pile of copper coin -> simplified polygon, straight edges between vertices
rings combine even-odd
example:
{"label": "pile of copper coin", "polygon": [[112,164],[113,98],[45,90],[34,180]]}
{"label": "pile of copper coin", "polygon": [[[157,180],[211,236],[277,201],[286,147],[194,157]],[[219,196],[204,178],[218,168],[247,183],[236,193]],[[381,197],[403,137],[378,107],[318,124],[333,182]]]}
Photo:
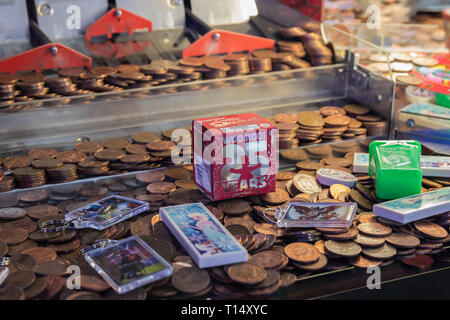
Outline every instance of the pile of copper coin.
{"label": "pile of copper coin", "polygon": [[[88,69],[81,67],[75,67],[59,70],[58,74],[46,75],[35,73],[25,73],[14,75],[0,73],[0,105],[4,105],[2,110],[6,112],[28,110],[27,105],[6,106],[13,103],[67,97],[67,99],[54,100],[50,104],[66,104],[70,102],[70,97],[79,96],[76,101],[80,103],[88,102],[94,98],[94,93],[109,92],[119,92],[126,89],[147,88],[160,85],[185,83],[200,80],[218,79],[235,76],[305,68],[332,63],[332,51],[324,45],[320,35],[316,32],[308,33],[299,27],[302,31],[303,37],[290,37],[288,32],[284,34],[282,29],[280,33],[286,40],[277,42],[278,52],[271,50],[256,50],[252,53],[239,53],[227,55],[182,58],[177,61],[165,60],[155,60],[148,64],[143,65],[123,64],[116,67],[104,66],[99,66]],[[231,84],[219,82],[208,84],[194,84],[177,88],[163,88],[151,92],[154,94],[171,93],[179,91],[201,90],[226,86]],[[34,108],[42,104],[33,103]]]}
{"label": "pile of copper coin", "polygon": [[300,146],[329,142],[341,141],[346,139],[361,138],[368,136],[381,136],[385,134],[387,129],[388,123],[382,117],[372,114],[368,107],[358,104],[348,104],[343,107],[331,106],[325,106],[320,108],[320,113],[313,111],[303,111],[296,114],[284,113],[277,114],[267,119],[273,123],[279,131],[279,148],[282,149],[294,148]]}
{"label": "pile of copper coin", "polygon": [[[132,135],[131,139],[125,138],[108,138],[101,143],[93,141],[81,142],[75,145],[73,150],[58,151],[52,148],[38,148],[30,150],[27,155],[17,155],[6,157],[2,162],[5,171],[11,171],[7,176],[4,171],[0,170],[0,192],[4,192],[19,188],[28,188],[51,184],[69,182],[82,178],[94,176],[111,175],[124,172],[145,170],[165,165],[173,165],[172,156],[178,154],[180,163],[189,162],[192,158],[190,129],[183,129],[178,132],[176,128],[161,131],[161,135],[155,132],[138,132]],[[174,151],[176,145],[178,149]]]}
{"label": "pile of copper coin", "polygon": [[[403,225],[374,215],[372,211],[373,204],[378,202],[371,179],[365,174],[355,174],[359,182],[352,189],[339,184],[324,187],[315,178],[315,171],[320,168],[331,168],[351,172],[353,152],[364,151],[365,146],[338,148],[327,146],[311,147],[306,150],[283,150],[281,156],[296,164],[297,170],[277,172],[277,192],[235,199],[213,202],[201,193],[192,181],[192,166],[188,165],[166,169],[157,169],[97,184],[53,186],[45,189],[20,192],[16,200],[0,210],[0,256],[4,265],[8,265],[11,273],[0,288],[0,299],[62,299],[67,300],[90,299],[137,299],[198,298],[202,297],[234,299],[256,298],[283,293],[283,288],[293,285],[298,281],[331,270],[345,270],[352,267],[364,269],[373,266],[383,267],[400,263],[406,268],[428,268],[436,261],[450,263],[450,250],[444,247],[450,240],[448,233],[450,222],[448,213]],[[202,201],[249,252],[249,262],[211,268],[199,269],[158,216],[159,207]],[[80,250],[100,239],[121,239],[132,235],[138,235],[174,267],[173,276],[122,295],[116,294],[85,260]],[[150,210],[102,231],[90,229],[72,230],[56,233],[42,233],[37,225],[102,198],[109,194],[116,194],[150,202]],[[282,206],[289,201],[314,202],[334,202],[355,201],[359,206],[351,228],[280,228],[273,224],[274,218],[270,213],[263,214],[264,209]],[[66,288],[67,267],[73,264],[81,268],[81,291]],[[423,178],[423,192],[450,185],[449,178]],[[134,136],[139,141],[148,140],[149,136]]]}

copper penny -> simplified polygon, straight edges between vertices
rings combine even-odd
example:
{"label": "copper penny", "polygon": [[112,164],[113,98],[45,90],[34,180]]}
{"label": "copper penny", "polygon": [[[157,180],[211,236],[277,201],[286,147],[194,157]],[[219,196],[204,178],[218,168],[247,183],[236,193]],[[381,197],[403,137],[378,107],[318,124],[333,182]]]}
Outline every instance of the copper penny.
{"label": "copper penny", "polygon": [[297,113],[298,122],[302,125],[310,127],[322,127],[325,123],[323,118],[321,114],[313,111],[304,111]]}
{"label": "copper penny", "polygon": [[192,179],[192,172],[180,167],[176,167],[174,168],[170,168],[165,170],[164,173],[167,177],[172,179],[175,180],[181,179],[186,180]]}
{"label": "copper penny", "polygon": [[206,289],[210,285],[211,281],[209,273],[205,270],[194,267],[188,268],[183,268],[177,271],[172,275],[171,282],[174,287],[178,290],[185,293],[194,293],[202,291]]}
{"label": "copper penny", "polygon": [[306,243],[299,242],[295,242],[288,245],[284,248],[284,252],[286,256],[290,259],[300,263],[313,263],[317,261],[320,257],[320,253],[313,245]]}
{"label": "copper penny", "polygon": [[36,260],[37,264],[41,264],[47,262],[52,261],[56,259],[57,255],[55,251],[51,249],[42,247],[37,247],[35,248],[31,248],[24,251],[23,250],[23,254],[27,254],[31,256]]}
{"label": "copper penny", "polygon": [[379,223],[362,223],[357,226],[358,230],[363,233],[370,236],[379,237],[384,237],[388,236],[392,233],[392,229],[388,226],[383,225]]}
{"label": "copper penny", "polygon": [[64,275],[67,273],[67,269],[69,265],[65,262],[62,260],[58,259],[56,260],[50,261],[35,265],[33,268],[33,272],[34,272],[39,275],[43,276],[50,275]]}
{"label": "copper penny", "polygon": [[330,186],[330,193],[334,199],[339,199],[340,195],[341,197],[343,192],[345,195],[349,195],[351,191],[351,189],[346,186],[339,184],[334,184]]}
{"label": "copper penny", "polygon": [[45,169],[59,167],[63,165],[63,162],[59,159],[50,159],[46,158],[48,159],[43,159],[35,160],[32,162],[32,166],[35,168],[40,169]]}
{"label": "copper penny", "polygon": [[332,106],[325,106],[320,108],[320,113],[324,116],[326,117],[336,115],[345,115],[346,113],[346,112],[343,108]]}
{"label": "copper penny", "polygon": [[146,154],[133,154],[129,155],[126,155],[121,158],[120,161],[127,164],[141,164],[147,162],[151,159],[150,155]]}
{"label": "copper penny", "polygon": [[281,236],[284,234],[284,230],[283,229],[271,224],[267,223],[259,223],[254,226],[254,231],[261,234],[268,235],[272,235],[276,237],[280,237]]}
{"label": "copper penny", "polygon": [[151,151],[157,151],[155,152],[161,151],[165,151],[172,150],[175,146],[175,144],[171,141],[164,141],[160,140],[162,141],[155,141],[147,143],[146,148]]}
{"label": "copper penny", "polygon": [[324,120],[327,125],[335,127],[338,126],[347,126],[350,122],[351,118],[347,116],[343,115],[333,115],[335,116],[330,116],[325,118]]}
{"label": "copper penny", "polygon": [[366,114],[371,110],[367,107],[362,105],[356,104],[348,104],[343,107],[345,111],[351,114],[358,115],[362,115]]}
{"label": "copper penny", "polygon": [[170,182],[166,182],[162,181],[163,182],[156,182],[149,184],[146,188],[149,193],[156,194],[165,194],[175,190],[176,189],[176,185],[175,184]]}
{"label": "copper penny", "polygon": [[146,147],[145,145],[141,144],[131,144],[125,147],[125,148],[128,153],[133,154],[148,154],[149,152]]}
{"label": "copper penny", "polygon": [[386,236],[386,241],[392,245],[396,246],[395,247],[408,249],[417,247],[420,243],[420,242],[419,238],[415,237],[415,236],[403,233],[392,233],[392,234],[387,237]]}
{"label": "copper penny", "polygon": [[246,201],[239,199],[228,199],[230,200],[221,201],[218,205],[217,207],[226,214],[234,216],[243,214],[250,211],[252,209],[250,205]]}
{"label": "copper penny", "polygon": [[23,290],[13,285],[5,285],[4,287],[0,288],[0,300],[25,300],[25,295]]}
{"label": "copper penny", "polygon": [[56,206],[50,205],[35,205],[26,208],[26,212],[28,216],[35,219],[39,219],[48,216],[55,215],[59,214],[59,210]]}
{"label": "copper penny", "polygon": [[235,264],[229,267],[227,272],[229,277],[234,281],[242,284],[253,285],[260,283],[265,280],[267,276],[267,271],[262,267],[249,262],[243,263]]}
{"label": "copper penny", "polygon": [[437,224],[432,222],[426,221],[418,221],[414,222],[414,227],[420,232],[428,237],[435,239],[439,239],[446,238],[448,234],[448,233],[444,228]]}
{"label": "copper penny", "polygon": [[5,284],[9,284],[19,288],[24,289],[30,286],[36,279],[34,272],[30,271],[20,271],[13,273],[8,276],[5,282]]}
{"label": "copper penny", "polygon": [[28,217],[24,217],[24,218],[16,220],[9,222],[4,225],[4,229],[21,229],[27,232],[27,233],[31,233],[37,230],[37,224],[34,222]]}
{"label": "copper penny", "polygon": [[327,253],[328,252],[329,252],[335,255],[343,257],[350,258],[357,256],[361,253],[361,248],[359,245],[352,241],[341,241],[327,240],[324,245]]}
{"label": "copper penny", "polygon": [[320,254],[320,255],[319,259],[315,262],[307,264],[298,263],[294,263],[295,266],[300,269],[307,271],[317,271],[322,269],[328,264],[328,260],[326,256],[324,254]]}
{"label": "copper penny", "polygon": [[367,247],[362,249],[363,254],[370,258],[377,259],[385,260],[389,260],[390,259],[396,255],[397,251],[394,247],[386,243],[382,245],[382,246],[374,248],[367,248]]}
{"label": "copper penny", "polygon": [[363,268],[365,269],[370,267],[377,266],[381,265],[383,261],[381,260],[370,259],[365,257],[361,255],[358,256],[350,259],[348,261],[351,265],[359,268]]}
{"label": "copper penny", "polygon": [[31,165],[33,159],[31,157],[27,156],[12,156],[5,158],[3,161],[4,166],[8,169],[11,170],[17,168],[22,168],[27,167]]}
{"label": "copper penny", "polygon": [[86,275],[82,275],[81,274],[80,279],[81,288],[87,290],[98,292],[103,292],[109,289],[111,289],[110,288],[109,284],[104,281],[104,280],[100,278],[95,276]]}
{"label": "copper penny", "polygon": [[266,269],[271,269],[276,267],[279,266],[282,260],[282,253],[278,251],[272,250],[268,250],[264,251],[261,251],[253,255],[249,260],[250,263],[253,263]]}
{"label": "copper penny", "polygon": [[356,238],[352,241],[354,241],[358,244],[365,247],[378,247],[384,244],[385,243],[385,239],[381,237],[370,237],[360,234],[358,234]]}
{"label": "copper penny", "polygon": [[31,285],[27,287],[24,291],[27,300],[28,299],[32,299],[37,297],[44,292],[47,286],[47,284],[44,278],[36,278],[36,279]]}
{"label": "copper penny", "polygon": [[47,284],[46,289],[41,297],[43,299],[52,299],[56,297],[63,289],[66,285],[66,279],[61,276],[55,275],[50,275],[43,278]]}
{"label": "copper penny", "polygon": [[56,157],[59,153],[57,150],[49,148],[40,148],[36,149],[33,149],[28,152],[28,156],[30,156],[33,160],[46,159],[52,159]]}
{"label": "copper penny", "polygon": [[156,171],[152,171],[144,172],[136,174],[136,180],[141,183],[148,184],[156,182],[160,182],[164,180],[165,176],[163,171],[161,170],[154,170]]}
{"label": "copper penny", "polygon": [[324,166],[320,163],[315,161],[304,160],[306,161],[301,161],[297,163],[296,162],[296,167],[300,169],[307,170],[317,170],[323,167]]}
{"label": "copper penny", "polygon": [[9,245],[15,245],[20,243],[24,241],[28,238],[28,232],[26,232],[26,230],[19,228],[10,228],[8,229],[0,229],[0,241],[1,241]]}
{"label": "copper penny", "polygon": [[3,220],[13,220],[23,218],[26,214],[26,210],[22,208],[14,207],[9,207],[5,208],[0,208],[0,219]]}
{"label": "copper penny", "polygon": [[128,145],[132,144],[127,140],[122,138],[111,138],[103,141],[103,145],[105,148],[114,149],[125,149]]}
{"label": "copper penny", "polygon": [[78,166],[82,168],[100,168],[108,165],[109,162],[107,161],[97,161],[89,160],[85,160],[78,163]]}
{"label": "copper penny", "polygon": [[144,144],[146,144],[152,142],[161,140],[161,138],[157,133],[153,132],[138,132],[140,133],[136,133],[131,136],[133,141],[137,143]]}
{"label": "copper penny", "polygon": [[297,276],[294,274],[290,272],[281,272],[280,275],[280,282],[281,287],[288,287],[295,283],[297,280]]}
{"label": "copper penny", "polygon": [[270,192],[263,194],[260,195],[260,198],[265,202],[272,205],[279,205],[285,203],[288,199],[289,201],[289,196],[288,192],[282,189],[278,189],[274,192]]}
{"label": "copper penny", "polygon": [[325,253],[324,241],[323,240],[319,240],[314,243],[314,247],[322,254],[326,254]]}
{"label": "copper penny", "polygon": [[126,154],[125,152],[119,149],[104,149],[100,151],[98,151],[93,154],[96,159],[102,161],[117,161],[124,157]]}
{"label": "copper penny", "polygon": [[86,154],[82,152],[78,151],[62,151],[64,152],[60,152],[57,156],[57,159],[59,159],[65,163],[77,163],[85,160],[86,158]]}
{"label": "copper penny", "polygon": [[297,118],[295,115],[286,113],[281,113],[273,116],[273,118],[276,122],[283,123],[287,123],[296,124],[298,119]]}
{"label": "copper penny", "polygon": [[82,142],[75,145],[74,149],[77,151],[90,154],[93,153],[103,150],[103,145],[97,142],[89,141],[87,142]]}
{"label": "copper penny", "polygon": [[402,259],[401,261],[405,264],[419,269],[423,269],[431,267],[434,262],[433,258],[427,255],[418,255],[414,257],[407,259]]}

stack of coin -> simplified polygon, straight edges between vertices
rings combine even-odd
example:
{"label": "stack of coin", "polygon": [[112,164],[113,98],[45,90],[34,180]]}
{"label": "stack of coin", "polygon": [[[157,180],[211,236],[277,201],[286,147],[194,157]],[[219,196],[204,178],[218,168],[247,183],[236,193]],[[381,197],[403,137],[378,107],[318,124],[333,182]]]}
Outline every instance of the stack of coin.
{"label": "stack of coin", "polygon": [[101,161],[107,162],[107,166],[110,168],[114,170],[123,170],[125,169],[129,166],[120,161],[122,158],[126,156],[126,152],[120,149],[104,149],[102,150],[94,153],[93,155],[95,159],[99,162],[103,162]]}
{"label": "stack of coin", "polygon": [[224,61],[230,66],[230,70],[228,72],[228,76],[235,76],[248,74],[250,72],[250,68],[249,64],[248,55],[242,54],[233,54],[225,56]]}
{"label": "stack of coin", "polygon": [[345,115],[334,115],[326,117],[324,120],[325,122],[324,134],[323,132],[322,138],[325,142],[340,141],[342,140],[342,136],[347,130],[351,120],[351,118]]}
{"label": "stack of coin", "polygon": [[302,28],[297,26],[298,27],[284,28],[279,30],[278,33],[282,38],[289,39],[296,39],[301,40],[301,39],[307,32],[303,29]]}
{"label": "stack of coin", "polygon": [[13,176],[9,175],[5,175],[3,179],[0,180],[0,192],[5,192],[13,190],[15,188],[15,184]]}
{"label": "stack of coin", "polygon": [[261,73],[268,72],[272,71],[272,62],[271,58],[267,57],[254,57],[249,59],[250,69],[252,74],[256,74]]}
{"label": "stack of coin", "polygon": [[94,176],[103,174],[109,171],[108,162],[108,161],[85,160],[78,163],[78,167],[77,170],[84,175],[89,176]]}
{"label": "stack of coin", "polygon": [[19,81],[16,84],[16,88],[20,90],[20,96],[26,96],[36,98],[45,95],[49,90],[49,88],[45,87],[45,81],[44,83],[45,78],[42,74],[32,73],[25,73],[18,77]]}
{"label": "stack of coin", "polygon": [[0,104],[9,104],[14,102],[14,99],[18,93],[15,88],[15,84],[18,80],[18,78],[8,73],[0,73]]}
{"label": "stack of coin", "polygon": [[75,91],[77,90],[76,83],[75,85],[69,77],[52,77],[50,78],[46,78],[45,81],[46,85],[50,88],[51,92],[55,93],[59,95],[69,95]]}
{"label": "stack of coin", "polygon": [[323,126],[325,122],[321,114],[313,111],[302,111],[297,114],[298,121],[299,125],[299,129],[297,131],[297,136],[300,140],[300,145],[305,145],[314,144],[322,142],[322,138],[321,140],[320,137],[323,133]]}
{"label": "stack of coin", "polygon": [[291,53],[297,57],[302,58],[306,56],[306,52],[302,43],[303,42],[297,41],[278,41],[277,44],[278,48],[280,52],[287,52]]}
{"label": "stack of coin", "polygon": [[46,172],[50,182],[53,183],[60,183],[74,181],[78,179],[77,173],[76,169],[77,169],[76,165],[72,164],[65,164],[63,165],[58,167],[47,169]]}
{"label": "stack of coin", "polygon": [[311,64],[315,66],[330,64],[332,63],[333,53],[324,43],[321,36],[317,33],[309,33],[304,35],[302,39],[305,48],[310,60]]}
{"label": "stack of coin", "polygon": [[275,126],[278,131],[278,135],[279,147],[281,149],[289,149],[293,148],[298,147],[299,141],[300,140],[296,138],[296,134],[298,127],[299,129],[299,125],[295,123],[294,124],[290,123],[277,123]]}
{"label": "stack of coin", "polygon": [[15,180],[21,188],[28,188],[40,186],[44,185],[46,182],[46,178],[45,173],[43,169],[24,168],[20,168],[12,171],[12,175],[13,175]]}

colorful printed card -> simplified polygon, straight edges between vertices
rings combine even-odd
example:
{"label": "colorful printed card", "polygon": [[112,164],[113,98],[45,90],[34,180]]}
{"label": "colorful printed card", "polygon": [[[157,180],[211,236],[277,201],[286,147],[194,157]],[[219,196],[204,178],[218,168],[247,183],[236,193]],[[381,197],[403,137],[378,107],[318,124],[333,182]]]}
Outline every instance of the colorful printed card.
{"label": "colorful printed card", "polygon": [[147,202],[116,195],[112,195],[70,212],[66,214],[65,219],[67,221],[73,220],[71,222],[76,229],[87,228],[92,228],[98,230],[102,230],[138,214],[149,210],[149,203]]}
{"label": "colorful printed card", "polygon": [[193,203],[160,208],[159,213],[162,220],[193,259],[200,268],[205,268],[247,261],[248,255],[247,251],[229,232],[202,203]]}
{"label": "colorful printed card", "polygon": [[277,221],[277,226],[282,227],[343,227],[347,228],[352,224],[353,218],[356,212],[357,205],[351,202],[345,203],[314,203],[294,202],[290,202],[281,210],[274,214]]}
{"label": "colorful printed card", "polygon": [[105,247],[96,249],[86,252],[85,259],[114,290],[120,294],[122,294],[161,279],[171,276],[173,272],[173,267],[160,256],[141,239],[136,236],[132,236]]}
{"label": "colorful printed card", "polygon": [[450,207],[450,187],[445,188],[397,199],[374,205],[373,210],[374,214],[395,221],[402,223],[408,223],[425,218],[449,211]]}

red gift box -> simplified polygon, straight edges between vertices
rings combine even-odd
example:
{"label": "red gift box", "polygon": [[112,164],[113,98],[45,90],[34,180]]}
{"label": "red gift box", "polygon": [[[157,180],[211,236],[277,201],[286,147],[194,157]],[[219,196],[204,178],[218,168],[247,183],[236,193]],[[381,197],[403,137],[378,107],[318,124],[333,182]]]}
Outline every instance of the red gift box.
{"label": "red gift box", "polygon": [[274,192],[276,188],[276,175],[278,162],[277,153],[277,141],[276,130],[272,124],[265,119],[253,113],[195,119],[192,124],[193,140],[194,181],[201,191],[213,200],[220,200],[270,192]]}

